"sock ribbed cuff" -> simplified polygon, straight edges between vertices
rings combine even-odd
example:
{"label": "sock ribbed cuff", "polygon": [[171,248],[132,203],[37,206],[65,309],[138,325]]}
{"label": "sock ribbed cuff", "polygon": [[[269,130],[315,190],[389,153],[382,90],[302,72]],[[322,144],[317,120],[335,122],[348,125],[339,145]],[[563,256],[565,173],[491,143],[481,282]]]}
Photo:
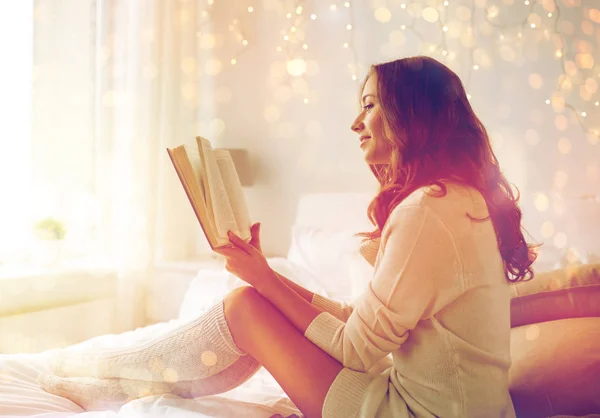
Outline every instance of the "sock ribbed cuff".
{"label": "sock ribbed cuff", "polygon": [[208,310],[203,316],[204,320],[208,323],[214,323],[215,327],[207,327],[207,333],[206,337],[213,342],[218,350],[228,350],[240,356],[248,354],[239,348],[234,341],[224,314],[224,302],[220,301]]}

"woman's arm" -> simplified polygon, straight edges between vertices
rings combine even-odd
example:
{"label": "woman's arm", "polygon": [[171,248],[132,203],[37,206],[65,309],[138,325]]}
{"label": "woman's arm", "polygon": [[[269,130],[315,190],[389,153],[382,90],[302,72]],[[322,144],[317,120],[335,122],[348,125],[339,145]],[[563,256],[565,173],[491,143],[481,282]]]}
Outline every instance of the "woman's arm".
{"label": "woman's arm", "polygon": [[296,283],[288,279],[279,273],[275,272],[278,277],[290,288],[308,302],[320,308],[324,311],[328,312],[344,322],[347,321],[354,308],[352,304],[332,300],[308,290]]}
{"label": "woman's arm", "polygon": [[260,285],[255,287],[259,294],[268,300],[283,314],[287,317],[290,321],[303,335],[308,327],[318,315],[324,312],[324,310],[312,304],[308,299],[310,292],[298,285],[294,284],[303,294],[299,293],[286,283],[293,283],[284,277],[275,272],[275,274],[269,275],[269,278],[262,281]]}
{"label": "woman's arm", "polygon": [[277,272],[275,272],[278,277],[289,287],[309,303],[312,303],[314,293],[308,290],[296,283],[288,279],[282,275]]}

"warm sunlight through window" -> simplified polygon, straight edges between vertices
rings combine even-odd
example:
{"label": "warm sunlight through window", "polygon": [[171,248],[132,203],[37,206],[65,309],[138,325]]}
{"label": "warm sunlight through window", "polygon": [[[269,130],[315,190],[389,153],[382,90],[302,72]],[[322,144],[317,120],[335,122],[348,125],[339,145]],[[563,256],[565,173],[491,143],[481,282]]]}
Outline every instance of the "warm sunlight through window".
{"label": "warm sunlight through window", "polygon": [[1,145],[0,156],[0,233],[0,264],[18,258],[28,244],[30,237],[28,225],[29,209],[28,203],[31,125],[31,113],[33,46],[33,5],[31,1],[18,1],[3,4],[0,16],[0,49],[2,65],[0,69],[0,141]]}

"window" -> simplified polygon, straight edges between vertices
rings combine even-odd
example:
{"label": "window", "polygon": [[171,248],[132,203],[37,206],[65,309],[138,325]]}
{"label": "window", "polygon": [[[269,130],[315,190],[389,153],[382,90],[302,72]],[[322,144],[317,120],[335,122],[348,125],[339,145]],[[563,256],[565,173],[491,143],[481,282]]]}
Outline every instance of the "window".
{"label": "window", "polygon": [[0,207],[0,263],[21,258],[24,250],[28,245],[29,188],[30,150],[32,106],[33,31],[33,3],[29,1],[9,2],[2,6],[3,10],[0,14],[0,48],[3,64],[0,68],[0,128],[0,193],[2,197]]}
{"label": "window", "polygon": [[0,192],[2,196],[0,208],[0,263],[5,265],[47,261],[56,251],[55,245],[36,238],[33,226],[49,217],[66,227],[66,238],[60,242],[59,254],[63,260],[97,253],[95,236],[96,208],[94,190],[93,86],[93,30],[91,17],[94,9],[88,1],[73,1],[67,6],[58,2],[37,2],[19,1],[9,3],[0,9],[0,45],[4,62],[11,63],[0,70],[0,107],[2,147],[0,153]]}

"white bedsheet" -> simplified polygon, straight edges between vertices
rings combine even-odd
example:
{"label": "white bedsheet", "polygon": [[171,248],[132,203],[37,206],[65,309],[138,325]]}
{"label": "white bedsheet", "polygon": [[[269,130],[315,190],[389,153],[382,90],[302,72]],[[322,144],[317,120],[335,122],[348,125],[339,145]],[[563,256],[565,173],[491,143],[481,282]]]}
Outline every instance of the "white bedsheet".
{"label": "white bedsheet", "polygon": [[[48,361],[53,352],[52,351],[36,354],[20,354],[0,355],[0,416],[64,417],[68,416],[95,417],[151,417],[162,416],[188,418],[213,417],[235,417],[264,418],[280,412],[283,416],[300,413],[275,380],[264,368],[241,386],[224,394],[195,399],[184,399],[171,395],[151,396],[132,401],[124,405],[117,411],[95,412],[86,412],[76,404],[64,398],[47,393],[40,388],[37,382],[37,377],[40,372],[49,372]],[[178,321],[173,321],[157,324],[121,334],[100,336],[67,348],[65,350],[84,350],[88,348],[124,347],[137,344],[156,334],[177,326]]]}
{"label": "white bedsheet", "polygon": [[[67,416],[88,417],[152,417],[163,416],[171,418],[231,417],[266,418],[278,413],[284,416],[293,414],[302,415],[268,371],[262,368],[244,384],[226,393],[197,399],[184,399],[171,395],[153,396],[134,400],[122,406],[118,411],[86,412],[76,404],[64,398],[47,393],[38,386],[37,377],[40,372],[49,373],[48,362],[54,350],[37,354],[0,354],[0,416],[63,417]],[[61,350],[81,350],[103,348],[123,348],[135,346],[178,326],[181,322],[200,315],[232,288],[246,284],[223,269],[219,271],[201,271],[191,285],[181,306],[180,319],[160,323],[119,334],[99,336]],[[347,286],[342,286],[338,283],[320,282],[300,265],[296,265],[283,258],[270,258],[269,262],[278,272],[312,290],[326,296],[334,297],[348,295],[332,294],[331,289],[349,290]],[[220,288],[207,295],[206,286],[208,279],[225,284]]]}

